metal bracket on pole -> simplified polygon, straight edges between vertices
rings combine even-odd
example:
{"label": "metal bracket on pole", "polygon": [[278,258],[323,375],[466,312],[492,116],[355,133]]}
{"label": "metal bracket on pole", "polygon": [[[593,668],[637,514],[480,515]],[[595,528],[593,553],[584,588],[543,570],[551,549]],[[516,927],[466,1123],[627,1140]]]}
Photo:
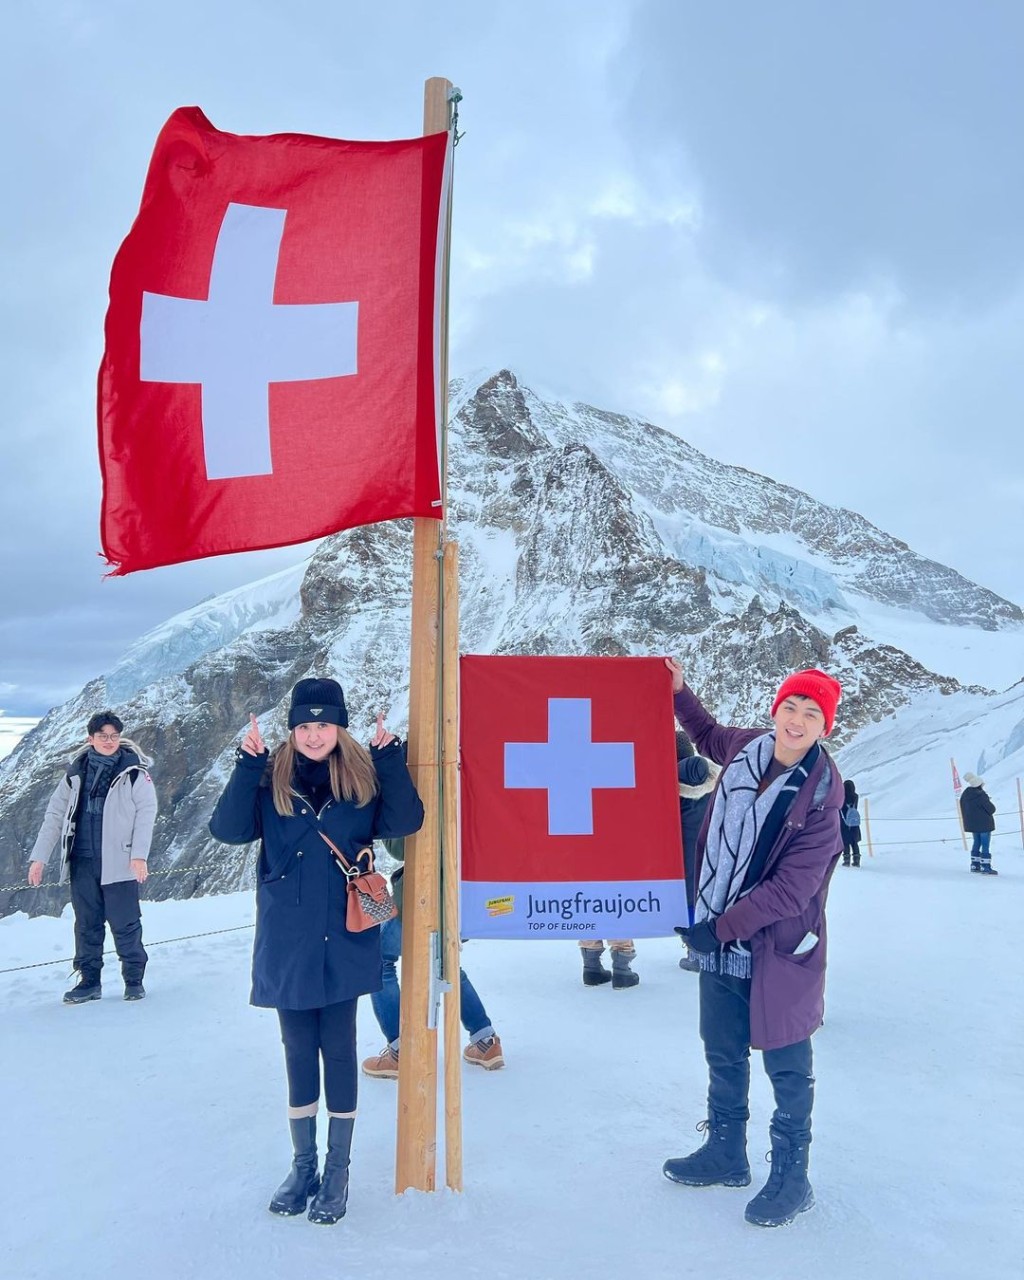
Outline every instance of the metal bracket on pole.
{"label": "metal bracket on pole", "polygon": [[451,989],[451,983],[442,978],[443,968],[440,933],[434,931],[429,935],[430,943],[430,975],[428,1009],[428,1030],[436,1030],[438,1026],[441,997]]}

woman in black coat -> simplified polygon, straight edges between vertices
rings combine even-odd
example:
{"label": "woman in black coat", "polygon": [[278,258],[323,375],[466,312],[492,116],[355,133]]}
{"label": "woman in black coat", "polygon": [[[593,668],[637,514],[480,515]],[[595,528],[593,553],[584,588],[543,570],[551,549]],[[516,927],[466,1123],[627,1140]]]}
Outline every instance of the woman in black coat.
{"label": "woman in black coat", "polygon": [[840,831],[843,844],[843,865],[848,866],[852,864],[855,868],[860,866],[861,821],[858,806],[859,800],[854,781],[847,779],[844,783],[844,799],[840,814]]}
{"label": "woman in black coat", "polygon": [[[269,1204],[272,1213],[302,1214],[311,1196],[310,1221],[332,1224],[344,1215],[347,1202],[349,1158],[357,1097],[356,1012],[358,996],[380,990],[382,963],[378,928],[352,933],[346,928],[346,879],[323,835],[329,837],[353,866],[375,838],[406,836],[420,829],[424,811],[407,769],[399,740],[385,730],[380,717],[368,752],[347,733],[348,718],[341,686],[332,679],[305,679],[294,686],[288,718],[289,737],[270,754],[254,717],[237,753],[235,768],[209,822],[212,835],[228,844],[260,841],[251,1003],[278,1010],[288,1078],[290,1127],[294,1151],[292,1170]],[[317,1172],[316,1117],[319,1103],[321,1062],[329,1121],[328,1149],[321,1180]]]}
{"label": "woman in black coat", "polygon": [[968,772],[963,776],[967,785],[959,797],[964,830],[973,836],[970,868],[971,872],[997,876],[997,871],[992,867],[990,846],[991,836],[995,829],[995,805],[984,789],[984,780],[973,773]]}

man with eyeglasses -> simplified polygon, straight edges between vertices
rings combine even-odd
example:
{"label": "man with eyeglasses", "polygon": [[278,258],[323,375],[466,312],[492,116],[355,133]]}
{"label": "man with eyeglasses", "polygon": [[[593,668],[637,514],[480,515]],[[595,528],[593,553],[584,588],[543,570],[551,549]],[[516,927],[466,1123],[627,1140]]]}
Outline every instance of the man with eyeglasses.
{"label": "man with eyeglasses", "polygon": [[69,882],[75,921],[75,969],[80,976],[76,986],[64,994],[64,1003],[79,1004],[100,999],[105,925],[109,923],[122,971],[126,1001],[144,998],[143,978],[148,958],[143,945],[138,885],[147,879],[147,863],[157,810],[155,790],[147,768],[151,762],[134,742],[122,736],[123,722],[109,709],[89,718],[87,748],[77,754],[52,795],[31,855],[27,881],[34,886],[41,884],[46,864],[59,840],[61,848],[59,883]]}

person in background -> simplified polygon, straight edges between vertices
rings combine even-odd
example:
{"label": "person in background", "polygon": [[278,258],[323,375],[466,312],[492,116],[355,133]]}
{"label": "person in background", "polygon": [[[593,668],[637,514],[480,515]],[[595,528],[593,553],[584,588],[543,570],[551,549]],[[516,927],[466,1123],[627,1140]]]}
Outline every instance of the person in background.
{"label": "person in background", "polygon": [[984,780],[973,773],[965,772],[964,779],[967,784],[960,795],[960,806],[964,829],[973,835],[971,853],[970,872],[997,876],[997,871],[991,866],[990,838],[995,829],[994,817],[996,810],[993,802],[984,789]]}
{"label": "person in background", "polygon": [[[341,685],[333,679],[302,679],[291,692],[287,739],[269,753],[254,715],[237,753],[235,766],[208,825],[214,838],[233,845],[259,840],[251,1004],[277,1009],[288,1080],[288,1116],[294,1155],[292,1169],[267,1206],[274,1214],[297,1215],[309,1208],[309,1221],[333,1225],[346,1213],[351,1149],[357,1100],[356,1010],[359,996],[381,989],[380,928],[350,932],[346,922],[347,878],[326,839],[334,842],[351,865],[367,871],[374,838],[405,836],[419,829],[425,815],[397,738],[386,730],[380,715],[368,751],[347,732],[348,716]],[[322,1068],[328,1119],[328,1145],[322,1176],[318,1172],[316,1137]]]}
{"label": "person in background", "polygon": [[758,1226],[781,1226],[813,1206],[815,1197],[807,1177],[814,1087],[810,1036],[822,1025],[826,961],[825,904],[829,882],[840,853],[839,810],[843,795],[842,777],[820,741],[831,732],[841,691],[838,681],[818,670],[798,671],[784,680],[771,705],[772,730],[720,726],[685,683],[681,664],[668,658],[676,715],[698,750],[723,769],[697,845],[698,881],[694,925],[676,929],[700,957],[699,1024],[709,1076],[704,1146],[692,1154],[667,1160],[662,1169],[667,1178],[687,1186],[747,1186],[752,1179],[746,1151],[750,1048],[760,1048],[776,1101],[771,1123],[771,1173],[765,1186],[746,1206],[745,1220]]}
{"label": "person in background", "polygon": [[860,867],[861,820],[858,807],[859,799],[854,782],[850,780],[844,780],[844,799],[840,814],[840,828],[843,847],[843,866],[850,866],[852,856],[852,866]]}
{"label": "person in background", "polygon": [[[685,881],[689,925],[694,923],[694,905],[696,886],[696,847],[705,812],[720,773],[719,766],[696,754],[692,744],[684,731],[678,730],[676,734],[676,744]],[[685,971],[699,972],[700,966],[697,956],[691,953],[683,942],[684,954],[678,966]]]}
{"label": "person in background", "polygon": [[77,752],[51,797],[29,860],[28,884],[38,886],[55,845],[61,844],[59,883],[70,882],[75,938],[74,968],[79,975],[77,985],[63,995],[64,1004],[76,1005],[100,999],[105,927],[109,923],[121,968],[126,1001],[145,998],[143,980],[149,956],[143,946],[139,885],[147,879],[149,854],[157,811],[157,798],[148,767],[151,762],[135,742],[123,737],[123,722],[113,711],[105,710],[88,719],[86,748]]}
{"label": "person in background", "polygon": [[[397,1079],[399,1066],[401,992],[396,968],[402,952],[402,907],[403,867],[399,867],[392,876],[392,892],[400,914],[381,927],[381,945],[383,961],[382,989],[371,994],[374,1015],[387,1042],[379,1054],[365,1060],[362,1065],[362,1072],[371,1077]],[[471,1038],[462,1055],[465,1061],[489,1071],[501,1069],[505,1064],[501,1042],[476,991],[464,970],[460,966],[460,1013],[462,1024]],[[389,840],[383,842],[390,856],[399,861],[404,861],[404,839]]]}
{"label": "person in background", "polygon": [[611,983],[613,989],[628,989],[639,984],[641,977],[630,968],[637,953],[632,939],[607,940],[607,945],[611,954],[612,968],[609,972],[602,962],[605,946],[604,940],[595,939],[578,942],[583,963],[582,981],[585,986],[596,986]]}

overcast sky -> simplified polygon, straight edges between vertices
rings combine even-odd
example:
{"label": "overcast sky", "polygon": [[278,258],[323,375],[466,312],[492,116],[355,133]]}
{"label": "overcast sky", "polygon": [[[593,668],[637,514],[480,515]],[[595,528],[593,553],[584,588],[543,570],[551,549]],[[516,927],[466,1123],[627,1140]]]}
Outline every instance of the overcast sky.
{"label": "overcast sky", "polygon": [[864,2],[593,0],[439,5],[301,0],[140,6],[133,0],[54,0],[14,6],[5,19],[4,138],[2,331],[6,396],[0,457],[0,708],[38,715],[104,670],[142,631],[197,600],[297,561],[298,549],[211,560],[102,582],[94,396],[110,261],[134,218],[153,141],[174,107],[198,104],[220,129],[242,133],[297,131],[351,138],[406,137],[421,132],[423,80],[448,76],[464,91],[456,171],[452,314],[452,373],[509,365],[544,390],[649,417],[704,450],[856,510],[915,549],[1022,603],[1024,292],[1024,7],[1014,0]]}

